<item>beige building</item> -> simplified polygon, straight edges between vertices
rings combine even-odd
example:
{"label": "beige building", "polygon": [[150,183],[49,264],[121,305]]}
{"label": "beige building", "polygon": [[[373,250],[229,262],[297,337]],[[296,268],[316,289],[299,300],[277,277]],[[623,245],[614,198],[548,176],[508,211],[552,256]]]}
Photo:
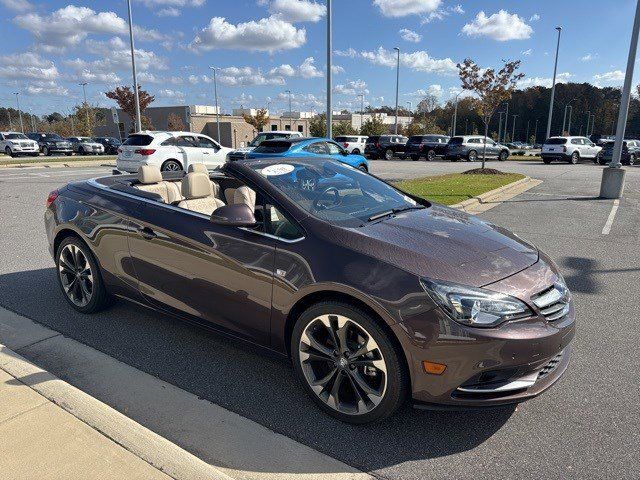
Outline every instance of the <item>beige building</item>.
{"label": "beige building", "polygon": [[[216,107],[197,105],[185,106],[148,107],[143,114],[149,118],[155,130],[167,130],[169,116],[174,115],[181,120],[184,126],[184,130],[207,135],[218,140]],[[220,143],[224,146],[234,148],[245,146],[259,133],[254,127],[245,122],[241,115],[221,115],[219,116],[220,128]],[[106,125],[96,127],[95,136],[109,136],[125,138],[133,129],[131,118],[121,110],[117,109],[119,124],[115,123],[111,115],[107,116]],[[276,117],[270,119],[269,124],[263,127],[263,131],[283,130],[300,132],[305,136],[309,135],[309,118],[298,118]]]}
{"label": "beige building", "polygon": [[[334,124],[345,121],[350,123],[353,128],[359,131],[363,123],[368,121],[375,115],[381,119],[384,124],[388,126],[389,133],[392,133],[395,125],[395,115],[388,115],[385,113],[379,113],[373,114],[367,113],[362,114],[356,113],[348,113],[346,114],[341,113],[332,116],[332,121]],[[398,116],[398,125],[404,127],[408,126],[412,122],[413,118],[409,116]]]}

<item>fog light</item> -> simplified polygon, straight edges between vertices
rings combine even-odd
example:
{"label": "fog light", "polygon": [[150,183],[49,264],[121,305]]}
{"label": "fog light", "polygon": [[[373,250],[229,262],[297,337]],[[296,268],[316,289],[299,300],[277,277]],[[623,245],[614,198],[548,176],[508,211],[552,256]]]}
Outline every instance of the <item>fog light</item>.
{"label": "fog light", "polygon": [[441,375],[446,369],[446,365],[427,361],[422,361],[422,365],[425,372],[431,374],[437,375]]}

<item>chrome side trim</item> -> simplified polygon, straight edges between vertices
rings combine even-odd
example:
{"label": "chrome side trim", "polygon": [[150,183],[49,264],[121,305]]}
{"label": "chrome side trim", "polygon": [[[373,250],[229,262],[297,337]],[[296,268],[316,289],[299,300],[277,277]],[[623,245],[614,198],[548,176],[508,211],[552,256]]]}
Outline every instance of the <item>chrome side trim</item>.
{"label": "chrome side trim", "polygon": [[525,389],[534,385],[538,377],[538,371],[537,371],[493,388],[479,387],[458,387],[457,391],[468,393],[500,393]]}

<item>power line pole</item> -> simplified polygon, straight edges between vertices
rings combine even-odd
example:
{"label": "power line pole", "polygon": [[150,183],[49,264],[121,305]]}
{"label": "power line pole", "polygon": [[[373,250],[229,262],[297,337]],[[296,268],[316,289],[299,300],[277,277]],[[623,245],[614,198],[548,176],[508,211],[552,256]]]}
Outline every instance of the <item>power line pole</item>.
{"label": "power line pole", "polygon": [[16,97],[17,106],[19,117],[20,126],[21,130],[21,133],[24,133],[23,121],[22,117],[22,113],[20,109],[19,100],[19,92],[14,92],[14,94]]}
{"label": "power line pole", "polygon": [[552,85],[551,95],[549,108],[549,112],[547,125],[546,138],[549,138],[551,133],[551,125],[552,121],[554,100],[555,94],[556,80],[558,59],[559,53],[559,48],[562,28],[563,27],[559,26],[555,28],[558,32],[556,53],[555,58],[553,78]]}
{"label": "power line pole", "polygon": [[218,102],[217,85],[216,71],[217,67],[213,66],[208,67],[213,71],[214,89],[214,97],[216,114],[217,132],[217,140],[219,144],[221,144],[220,137],[220,110]]}
{"label": "power line pole", "polygon": [[90,128],[89,115],[88,110],[88,106],[86,96],[86,86],[89,82],[83,82],[78,84],[80,85],[78,86],[82,86],[84,99],[85,117],[86,115],[87,132],[88,130],[91,134]]}
{"label": "power line pole", "polygon": [[135,107],[136,117],[136,131],[142,131],[138,86],[134,50],[135,52],[132,24],[132,19],[131,0],[127,0],[128,10],[129,26],[130,46],[131,54],[132,70],[134,86]]}
{"label": "power line pole", "polygon": [[327,0],[327,43],[326,48],[327,52],[326,71],[326,94],[327,98],[326,109],[326,130],[327,138],[332,138],[332,0]]}
{"label": "power line pole", "polygon": [[397,53],[397,72],[396,85],[396,94],[395,117],[395,130],[394,132],[397,136],[398,132],[398,113],[399,91],[399,78],[400,56],[400,47],[394,47]]}
{"label": "power line pole", "polygon": [[452,137],[456,135],[457,125],[457,119],[458,103],[458,99],[459,95],[463,92],[459,92],[459,93],[455,95],[455,105],[454,112],[453,129],[453,133]]}

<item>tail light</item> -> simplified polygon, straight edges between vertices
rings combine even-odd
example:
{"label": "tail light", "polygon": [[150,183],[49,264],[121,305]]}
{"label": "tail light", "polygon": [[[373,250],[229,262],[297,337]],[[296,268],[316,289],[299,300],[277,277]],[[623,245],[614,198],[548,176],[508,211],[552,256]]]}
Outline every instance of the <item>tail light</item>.
{"label": "tail light", "polygon": [[375,144],[376,148],[380,148],[380,143],[378,142]]}
{"label": "tail light", "polygon": [[344,148],[348,148],[349,145],[348,142],[343,142],[343,146]]}
{"label": "tail light", "polygon": [[47,208],[55,201],[59,194],[58,190],[54,190],[49,193],[49,194],[46,201],[46,206]]}
{"label": "tail light", "polygon": [[153,149],[137,149],[133,152],[144,156],[148,156],[153,154],[157,150]]}

